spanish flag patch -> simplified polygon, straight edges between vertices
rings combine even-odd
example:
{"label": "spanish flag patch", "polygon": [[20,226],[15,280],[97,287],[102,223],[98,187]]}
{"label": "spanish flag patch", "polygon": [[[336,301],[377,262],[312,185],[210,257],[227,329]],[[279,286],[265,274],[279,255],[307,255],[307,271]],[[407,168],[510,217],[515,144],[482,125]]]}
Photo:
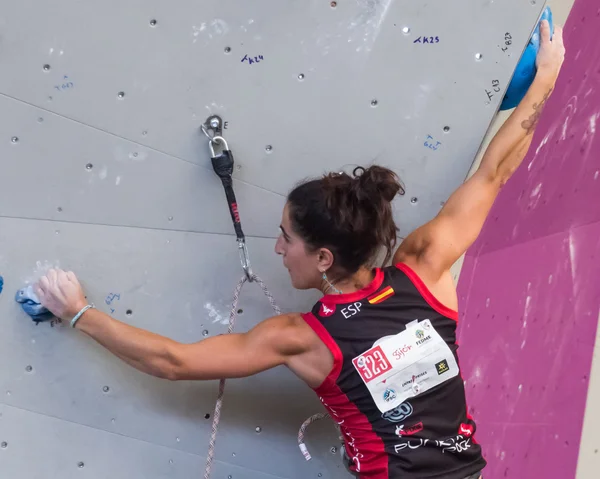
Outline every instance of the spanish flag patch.
{"label": "spanish flag patch", "polygon": [[378,304],[386,300],[395,294],[394,293],[393,287],[389,286],[367,298],[370,304]]}

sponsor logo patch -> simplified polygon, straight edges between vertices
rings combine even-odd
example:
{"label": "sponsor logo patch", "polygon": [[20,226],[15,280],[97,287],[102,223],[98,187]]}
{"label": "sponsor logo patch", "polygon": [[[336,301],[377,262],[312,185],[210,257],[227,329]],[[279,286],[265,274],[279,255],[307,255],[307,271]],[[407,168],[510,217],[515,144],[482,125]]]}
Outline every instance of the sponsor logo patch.
{"label": "sponsor logo patch", "polygon": [[390,402],[396,399],[397,396],[395,391],[393,389],[389,388],[384,392],[384,399],[386,402]]}
{"label": "sponsor logo patch", "polygon": [[319,313],[320,317],[328,317],[334,314],[336,310],[336,309],[335,305],[328,305],[324,303],[321,303],[321,307]]}
{"label": "sponsor logo patch", "polygon": [[413,408],[410,403],[404,402],[395,408],[382,414],[382,418],[395,423],[404,421],[407,418],[413,413]]}
{"label": "sponsor logo patch", "polygon": [[450,369],[448,363],[445,359],[435,364],[436,369],[438,373],[438,375],[440,375],[447,372]]}
{"label": "sponsor logo patch", "polygon": [[460,426],[459,430],[459,434],[468,438],[472,436],[474,431],[474,429],[472,425],[462,423]]}
{"label": "sponsor logo patch", "polygon": [[422,422],[413,425],[405,428],[404,425],[397,426],[396,429],[396,434],[399,436],[410,436],[422,431],[423,431],[424,427]]}

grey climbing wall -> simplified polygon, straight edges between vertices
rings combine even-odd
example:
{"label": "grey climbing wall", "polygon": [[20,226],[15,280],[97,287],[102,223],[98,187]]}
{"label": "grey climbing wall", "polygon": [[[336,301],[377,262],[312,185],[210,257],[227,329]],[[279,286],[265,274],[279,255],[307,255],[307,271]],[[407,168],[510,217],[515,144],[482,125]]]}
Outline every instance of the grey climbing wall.
{"label": "grey climbing wall", "polygon": [[[374,161],[397,169],[408,191],[395,205],[402,236],[435,215],[448,196],[464,179],[543,6],[542,2],[422,2],[381,0],[327,1],[178,1],[175,5],[156,0],[55,1],[0,1],[0,273],[6,282],[0,298],[0,478],[185,478],[202,477],[217,383],[167,382],[135,372],[81,334],[44,324],[35,326],[16,306],[11,295],[27,281],[34,281],[50,264],[76,270],[95,305],[122,320],[187,343],[225,332],[232,291],[241,274],[236,244],[221,187],[210,166],[207,143],[199,128],[210,114],[219,114],[228,123],[224,134],[236,156],[235,187],[254,269],[265,280],[285,311],[309,309],[317,294],[293,291],[273,248],[286,191],[304,177]],[[324,421],[311,427],[306,441],[314,460],[306,463],[296,444],[297,429],[306,417],[321,410],[319,400],[288,371],[279,369],[228,383],[213,478],[345,478],[338,460],[336,430]],[[237,330],[245,331],[272,313],[259,288],[249,284],[242,294]]]}

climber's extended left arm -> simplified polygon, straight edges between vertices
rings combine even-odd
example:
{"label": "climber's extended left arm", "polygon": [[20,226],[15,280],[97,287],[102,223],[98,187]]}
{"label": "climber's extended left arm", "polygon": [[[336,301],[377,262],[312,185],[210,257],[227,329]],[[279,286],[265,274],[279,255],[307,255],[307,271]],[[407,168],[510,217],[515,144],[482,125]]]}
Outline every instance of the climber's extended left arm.
{"label": "climber's extended left arm", "polygon": [[[145,373],[171,380],[203,380],[249,376],[280,365],[286,365],[289,359],[308,350],[311,346],[304,335],[298,333],[298,322],[295,315],[281,315],[263,321],[247,333],[215,336],[192,344],[184,344],[145,330],[123,323],[94,308],[87,310],[76,323],[76,328],[89,336],[128,364]],[[36,292],[45,307],[67,324],[87,303],[81,286],[73,273],[60,270],[52,270],[36,284]]]}

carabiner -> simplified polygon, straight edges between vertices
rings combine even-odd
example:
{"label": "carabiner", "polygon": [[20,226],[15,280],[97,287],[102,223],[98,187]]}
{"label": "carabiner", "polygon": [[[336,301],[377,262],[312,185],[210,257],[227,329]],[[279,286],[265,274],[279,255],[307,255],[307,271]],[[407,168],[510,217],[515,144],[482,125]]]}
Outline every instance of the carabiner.
{"label": "carabiner", "polygon": [[215,151],[214,145],[217,144],[221,143],[223,147],[224,152],[225,151],[229,150],[228,144],[227,143],[225,139],[221,136],[216,136],[209,140],[209,146],[211,153],[211,157],[216,159],[217,155]]}
{"label": "carabiner", "polygon": [[254,275],[251,268],[248,250],[246,244],[244,240],[238,240],[238,245],[240,257],[241,264],[244,271],[249,282],[253,282],[254,278]]}

